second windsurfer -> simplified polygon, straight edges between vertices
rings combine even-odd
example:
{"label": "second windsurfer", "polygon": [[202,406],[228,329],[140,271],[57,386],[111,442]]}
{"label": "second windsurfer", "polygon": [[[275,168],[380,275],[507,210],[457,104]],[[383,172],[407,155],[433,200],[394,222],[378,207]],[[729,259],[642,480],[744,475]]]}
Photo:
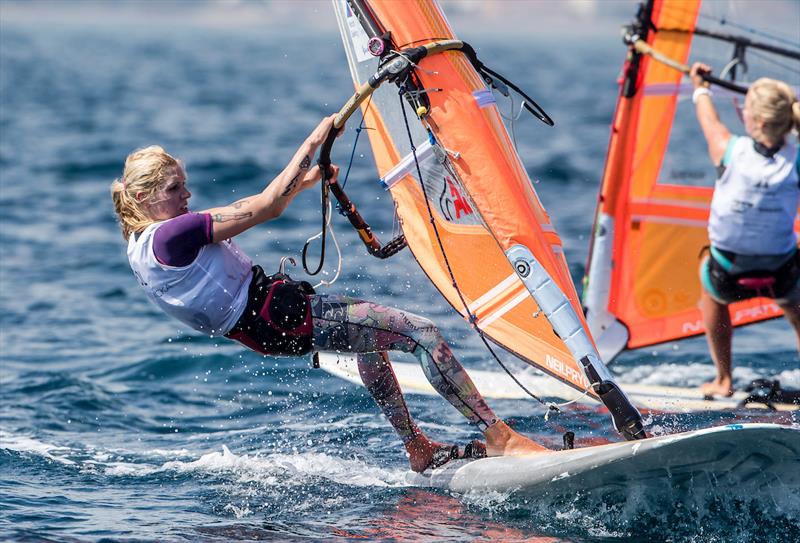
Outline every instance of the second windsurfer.
{"label": "second windsurfer", "polygon": [[710,254],[701,265],[702,296],[700,304],[711,354],[717,370],[717,379],[701,386],[705,396],[731,396],[734,390],[732,375],[732,327],[728,304],[740,300],[761,296],[775,299],[800,340],[800,258],[794,226],[800,195],[800,164],[797,144],[787,138],[793,128],[800,129],[800,105],[791,88],[783,82],[763,77],[751,85],[745,99],[743,118],[747,136],[733,136],[719,118],[703,74],[710,72],[710,66],[696,62],[691,68],[690,75],[695,89],[693,97],[697,117],[708,145],[709,157],[721,172],[714,189],[709,224]]}

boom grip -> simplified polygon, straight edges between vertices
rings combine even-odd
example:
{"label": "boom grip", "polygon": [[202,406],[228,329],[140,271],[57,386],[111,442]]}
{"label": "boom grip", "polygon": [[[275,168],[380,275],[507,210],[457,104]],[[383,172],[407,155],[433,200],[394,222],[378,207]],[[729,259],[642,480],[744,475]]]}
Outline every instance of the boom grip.
{"label": "boom grip", "polygon": [[[639,53],[648,55],[665,65],[683,73],[683,74],[688,75],[690,71],[690,67],[667,56],[653,48],[642,39],[635,39],[634,41],[635,36],[628,34],[624,39]],[[703,79],[708,82],[721,87],[740,94],[746,94],[748,90],[747,87],[740,85],[721,79],[709,74],[702,74]]]}
{"label": "boom grip", "polygon": [[322,174],[323,183],[332,178],[332,172],[330,171],[331,161],[331,157],[330,157],[333,145],[342,126],[336,127],[335,122],[328,134],[320,149],[317,163]]}

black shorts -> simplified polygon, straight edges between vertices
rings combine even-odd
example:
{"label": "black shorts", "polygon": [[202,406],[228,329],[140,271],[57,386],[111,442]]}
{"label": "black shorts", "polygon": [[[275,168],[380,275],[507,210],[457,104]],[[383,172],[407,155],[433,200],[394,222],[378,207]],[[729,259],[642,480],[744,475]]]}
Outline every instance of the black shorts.
{"label": "black shorts", "polygon": [[774,299],[779,303],[800,302],[800,251],[796,250],[782,257],[764,257],[764,261],[770,261],[778,265],[763,268],[755,267],[743,269],[742,263],[747,260],[746,268],[751,266],[761,257],[742,256],[712,246],[707,257],[701,265],[701,281],[704,289],[718,302],[727,304],[756,297],[765,297]]}
{"label": "black shorts", "polygon": [[225,336],[233,339],[262,354],[273,355],[299,356],[311,352],[313,330],[309,295],[315,293],[311,285],[305,282],[292,281],[287,275],[277,275],[267,276],[260,266],[254,266],[252,279],[248,293],[248,303],[242,315],[233,328]]}

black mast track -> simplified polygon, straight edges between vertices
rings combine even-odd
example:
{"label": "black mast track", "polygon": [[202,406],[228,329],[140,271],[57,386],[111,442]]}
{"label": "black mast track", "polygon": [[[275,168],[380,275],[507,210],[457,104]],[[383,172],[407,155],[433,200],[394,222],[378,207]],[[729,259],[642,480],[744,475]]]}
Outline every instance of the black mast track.
{"label": "black mast track", "polygon": [[384,36],[385,30],[372,12],[365,0],[347,0],[348,3],[360,22],[366,33],[372,38]]}
{"label": "black mast track", "polygon": [[[693,33],[697,36],[702,36],[743,46],[747,48],[759,49],[768,52],[785,57],[800,60],[800,51],[790,49],[758,41],[742,36],[707,30],[702,28],[696,27]],[[663,32],[670,32],[689,33],[689,30],[678,28],[659,28],[658,31]]]}

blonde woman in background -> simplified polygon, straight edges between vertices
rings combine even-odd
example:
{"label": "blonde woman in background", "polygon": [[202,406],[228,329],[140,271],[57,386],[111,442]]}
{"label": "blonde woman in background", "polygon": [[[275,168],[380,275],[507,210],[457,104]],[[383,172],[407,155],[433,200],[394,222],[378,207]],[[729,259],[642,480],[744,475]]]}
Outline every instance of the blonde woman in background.
{"label": "blonde woman in background", "polygon": [[700,270],[703,289],[700,305],[711,355],[717,369],[717,378],[701,387],[705,396],[731,396],[734,391],[732,375],[732,327],[728,304],[758,296],[772,298],[780,306],[800,341],[800,259],[794,227],[800,196],[800,164],[797,141],[789,134],[800,127],[800,104],[791,88],[784,82],[766,78],[759,79],[749,88],[744,102],[743,117],[746,136],[733,136],[720,119],[713,103],[712,94],[702,76],[710,71],[710,66],[695,62],[689,73],[695,89],[693,96],[697,118],[708,145],[709,156],[719,171],[712,200],[708,229],[711,249]]}

